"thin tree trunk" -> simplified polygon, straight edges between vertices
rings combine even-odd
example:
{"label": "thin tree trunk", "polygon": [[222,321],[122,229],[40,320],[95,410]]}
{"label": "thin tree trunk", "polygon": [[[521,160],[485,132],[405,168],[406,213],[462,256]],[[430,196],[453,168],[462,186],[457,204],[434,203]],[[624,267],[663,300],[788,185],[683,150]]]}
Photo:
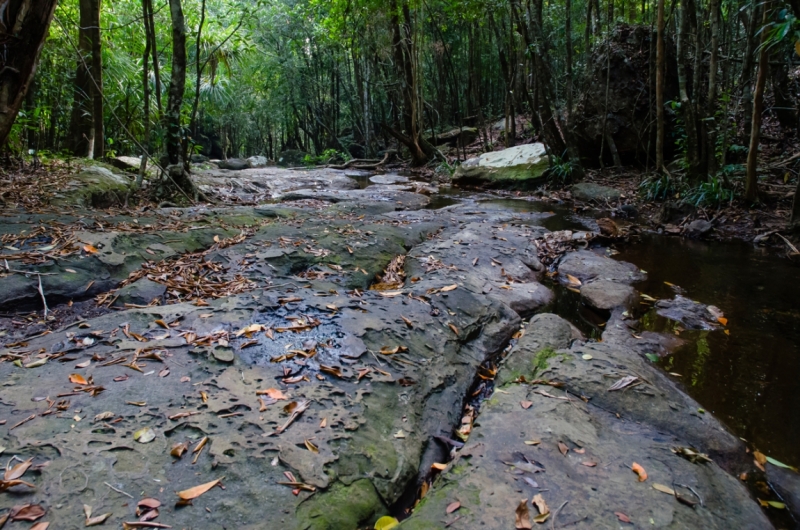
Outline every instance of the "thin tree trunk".
{"label": "thin tree trunk", "polygon": [[92,46],[92,36],[91,32],[92,18],[92,0],[80,0],[79,9],[79,27],[78,50],[81,55],[78,59],[69,132],[69,149],[73,155],[81,157],[92,157],[94,153],[93,105],[92,100],[93,89],[89,68],[91,64]]}
{"label": "thin tree trunk", "polygon": [[[194,137],[193,141],[197,142],[198,133],[197,120],[197,115],[199,104],[201,84],[202,74],[203,69],[200,57],[202,32],[206,14],[206,0],[202,0],[201,17],[196,37],[196,49],[195,66],[196,70],[195,91],[192,107],[189,130]],[[187,152],[184,154],[187,164],[189,160],[189,155],[188,151],[189,143],[187,140],[186,145]]]}
{"label": "thin tree trunk", "polygon": [[751,83],[756,43],[756,34],[760,12],[759,5],[753,0],[748,19],[746,44],[742,66],[742,70],[740,84],[742,87],[742,97],[744,128],[745,135],[751,136],[751,121],[753,113],[753,106],[752,83]]}
{"label": "thin tree trunk", "polygon": [[95,159],[102,159],[105,154],[105,141],[103,99],[102,51],[100,19],[102,0],[91,0],[91,24],[90,31],[92,44],[91,73],[94,80],[91,85],[92,91],[92,115],[94,131],[94,142],[93,155]]}
{"label": "thin tree trunk", "polygon": [[160,72],[160,65],[158,55],[158,49],[155,31],[154,16],[152,0],[143,0],[145,9],[145,21],[146,37],[150,42],[150,47],[152,55],[154,81],[155,97],[159,121],[163,115],[162,100],[161,96],[162,92]]}
{"label": "thin tree trunk", "polygon": [[[757,173],[757,162],[763,106],[763,94],[769,69],[768,60],[769,55],[766,44],[769,32],[763,30],[759,55],[757,79],[754,95],[751,131],[747,162],[745,193],[745,200],[755,202],[758,198]],[[769,2],[763,7],[762,26],[766,25],[769,16],[770,6]]]}
{"label": "thin tree trunk", "polygon": [[172,24],[172,69],[165,118],[166,124],[166,146],[169,162],[168,173],[173,182],[185,194],[191,196],[195,195],[195,189],[184,167],[183,155],[184,151],[181,124],[181,110],[185,88],[186,68],[187,64],[186,45],[186,30],[185,21],[180,0],[169,0],[170,11]]}
{"label": "thin tree trunk", "polygon": [[661,172],[664,167],[665,118],[664,111],[664,82],[666,61],[665,60],[665,35],[664,4],[665,0],[657,0],[657,37],[656,60],[656,109],[657,121],[656,144],[656,172]]}
{"label": "thin tree trunk", "polygon": [[[690,63],[688,52],[690,18],[692,14],[691,2],[681,7],[681,17],[677,40],[678,70],[679,93],[686,137],[686,154],[688,166],[687,174],[691,180],[697,180],[700,175],[699,143],[696,112],[694,104],[689,95],[688,87],[687,70]],[[695,76],[700,74],[696,71]]]}
{"label": "thin tree trunk", "polygon": [[567,76],[566,95],[566,120],[569,124],[571,121],[570,117],[572,112],[573,94],[572,64],[573,60],[572,53],[572,16],[571,12],[572,8],[571,0],[565,0],[565,23],[566,67]]}
{"label": "thin tree trunk", "polygon": [[718,167],[716,154],[719,125],[716,120],[717,106],[717,81],[716,83],[718,65],[719,31],[719,21],[720,11],[719,0],[711,0],[709,7],[710,13],[710,20],[711,40],[710,44],[711,50],[709,61],[707,106],[706,111],[707,123],[707,170],[709,175],[715,175]]}
{"label": "thin tree trunk", "polygon": [[145,43],[145,49],[143,55],[143,70],[142,74],[143,92],[143,122],[144,130],[143,145],[145,149],[142,153],[142,157],[139,170],[136,181],[136,188],[141,186],[145,175],[148,161],[148,154],[146,151],[150,149],[150,85],[148,64],[151,52],[151,41],[149,37],[149,28],[147,0],[142,0],[143,14],[143,18],[146,36]]}

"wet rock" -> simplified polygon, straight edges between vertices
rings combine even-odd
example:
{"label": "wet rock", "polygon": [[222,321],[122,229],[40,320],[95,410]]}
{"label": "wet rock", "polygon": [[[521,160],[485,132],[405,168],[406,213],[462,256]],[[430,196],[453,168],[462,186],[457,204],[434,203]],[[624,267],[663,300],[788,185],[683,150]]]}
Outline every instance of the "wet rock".
{"label": "wet rock", "polygon": [[216,163],[218,167],[223,170],[229,170],[238,171],[248,169],[250,168],[250,164],[247,160],[236,158],[232,158],[225,160],[221,160]]}
{"label": "wet rock", "polygon": [[583,182],[573,185],[570,189],[573,198],[586,202],[595,201],[603,202],[616,200],[620,198],[622,194],[618,189],[589,182]]}
{"label": "wet rock", "polygon": [[[569,324],[553,315],[537,315],[510,354],[507,364],[500,368],[500,391],[485,402],[468,442],[434,484],[412,516],[401,524],[402,529],[445,529],[457,517],[462,528],[514,529],[516,508],[520,501],[541,494],[549,507],[551,516],[566,524],[576,520],[581,528],[619,529],[618,511],[634,521],[644,520],[657,527],[694,528],[772,528],[768,520],[742,483],[716,463],[692,463],[671,452],[670,447],[684,447],[706,436],[704,446],[729,447],[744,454],[744,447],[714,419],[688,417],[686,408],[697,406],[654,369],[640,362],[639,355],[620,344],[576,343],[569,349],[561,348],[570,341]],[[704,506],[693,509],[652,487],[655,483],[677,488],[680,496],[698,502],[690,491],[675,484],[689,484],[703,496]],[[608,388],[628,370],[634,370],[645,378],[621,391],[609,392]],[[522,376],[564,383],[563,387],[507,383]],[[630,467],[636,461],[648,474],[647,482],[639,482]],[[456,513],[447,516],[445,507],[457,500],[462,505]],[[593,380],[600,388],[595,392],[585,393]],[[703,434],[688,430],[692,422]],[[646,402],[644,406],[630,407],[634,401]],[[658,413],[647,412],[647,406],[658,408]],[[574,396],[587,396],[587,403]],[[614,337],[604,335],[604,343]]]}
{"label": "wet rock", "polygon": [[655,305],[658,315],[680,323],[687,329],[716,329],[719,327],[716,318],[706,305],[692,300],[677,294],[673,300],[659,300]]}
{"label": "wet rock", "polygon": [[234,360],[234,354],[232,349],[228,347],[217,346],[211,352],[214,358],[218,361],[224,363],[232,363]]}
{"label": "wet rock", "polygon": [[197,153],[190,155],[190,159],[191,163],[196,164],[200,164],[204,163],[209,162],[209,157],[206,156],[201,154],[195,154]]}
{"label": "wet rock", "polygon": [[563,256],[558,266],[558,271],[561,278],[566,280],[566,275],[574,276],[582,282],[587,283],[593,280],[607,280],[624,284],[631,284],[645,279],[646,275],[635,266],[629,263],[617,261],[590,251],[569,252]]}
{"label": "wet rock", "polygon": [[583,285],[580,289],[580,294],[587,304],[596,309],[605,310],[610,310],[616,307],[630,308],[637,302],[637,293],[635,289],[629,285],[607,280],[599,280]]}
{"label": "wet rock", "polygon": [[146,278],[143,278],[124,287],[119,290],[116,305],[121,307],[125,304],[143,305],[147,305],[157,299],[161,300],[166,292],[166,286],[152,281]]}
{"label": "wet rock", "polygon": [[89,166],[83,168],[80,172],[72,176],[65,188],[54,195],[53,204],[57,206],[76,206],[102,208],[123,204],[125,199],[132,189],[134,183],[133,179],[127,177],[100,166]]}
{"label": "wet rock", "polygon": [[343,190],[297,190],[286,193],[281,196],[281,201],[318,200],[335,203],[345,202],[350,203],[359,203],[372,202],[386,205],[390,211],[404,209],[416,209],[424,207],[431,200],[426,196],[410,192],[376,186],[371,186],[365,189]]}
{"label": "wet rock", "polygon": [[529,317],[537,311],[550,304],[554,301],[555,297],[552,291],[538,282],[520,283],[513,283],[509,285],[505,285],[499,282],[490,282],[484,286],[483,291],[488,297],[496,300],[508,306],[519,315],[524,318]]}
{"label": "wet rock", "polygon": [[535,143],[516,146],[499,151],[485,153],[476,158],[468,159],[457,168],[453,177],[453,181],[484,181],[499,185],[523,185],[541,177],[549,167],[549,163],[544,145],[540,143]]}
{"label": "wet rock", "polygon": [[694,238],[702,238],[708,235],[713,229],[713,225],[709,221],[698,219],[693,221],[687,225],[684,232],[686,236]]}
{"label": "wet rock", "polygon": [[388,185],[399,184],[405,184],[409,182],[408,178],[403,176],[392,174],[388,174],[384,175],[375,175],[370,177],[369,181],[374,184]]}
{"label": "wet rock", "polygon": [[796,519],[800,518],[800,474],[794,471],[776,466],[768,462],[766,465],[767,478],[770,485],[778,494],[794,517]]}

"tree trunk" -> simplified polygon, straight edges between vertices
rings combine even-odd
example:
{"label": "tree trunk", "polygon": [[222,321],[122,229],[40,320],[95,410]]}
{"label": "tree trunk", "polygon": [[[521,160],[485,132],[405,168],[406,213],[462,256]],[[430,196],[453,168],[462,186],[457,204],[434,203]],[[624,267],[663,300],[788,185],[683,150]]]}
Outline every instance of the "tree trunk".
{"label": "tree trunk", "polygon": [[[197,124],[197,115],[199,104],[201,87],[202,73],[204,65],[202,67],[200,57],[202,32],[206,14],[206,0],[202,0],[201,13],[201,17],[196,37],[196,48],[195,67],[196,71],[195,90],[190,119],[190,125],[189,130],[191,135],[195,137],[199,136]],[[189,156],[188,150],[189,148],[189,141],[186,145],[187,152],[185,154],[186,162],[188,162]],[[197,142],[197,138],[193,138],[193,142]]]}
{"label": "tree trunk", "polygon": [[73,155],[81,157],[93,157],[94,151],[93,105],[92,97],[93,91],[89,68],[91,64],[92,46],[92,36],[91,32],[93,0],[80,0],[79,9],[79,30],[78,47],[80,55],[78,59],[74,88],[74,94],[69,133],[69,149]]}
{"label": "tree trunk", "polygon": [[[700,176],[699,142],[696,111],[694,103],[689,95],[687,73],[688,66],[691,62],[688,54],[690,17],[692,16],[692,6],[689,2],[686,6],[681,6],[681,18],[677,44],[679,93],[686,137],[686,153],[689,179],[696,181]],[[700,72],[694,72],[696,77]]]}
{"label": "tree trunk", "polygon": [[[759,54],[757,79],[754,93],[750,140],[747,161],[746,183],[745,190],[745,200],[755,202],[758,198],[757,173],[757,158],[759,145],[763,106],[763,94],[769,69],[768,60],[769,55],[766,43],[769,35],[769,31],[762,31],[761,44]],[[769,16],[770,4],[769,2],[763,7],[762,26],[766,25]]]}
{"label": "tree trunk", "polygon": [[718,167],[716,154],[719,125],[716,120],[717,106],[717,81],[716,83],[718,64],[717,65],[719,42],[719,25],[720,11],[719,0],[711,0],[709,5],[710,15],[710,23],[711,37],[710,42],[711,52],[709,60],[708,85],[708,91],[706,112],[707,122],[707,171],[709,175],[715,175]]}
{"label": "tree trunk", "polygon": [[742,86],[742,97],[741,97],[743,108],[744,130],[745,135],[751,136],[751,121],[753,113],[753,105],[752,86],[751,82],[754,59],[756,44],[756,34],[760,11],[759,4],[753,1],[748,18],[746,44],[742,66],[742,70],[740,82],[740,86]]}
{"label": "tree trunk", "polygon": [[798,185],[795,192],[793,202],[791,215],[790,220],[790,228],[795,230],[800,229],[800,180],[798,180]]}
{"label": "tree trunk", "polygon": [[28,0],[8,0],[2,3],[5,13],[6,26],[0,25],[0,38],[4,44],[4,50],[0,57],[0,146],[4,146],[34,75],[38,61],[56,5],[56,0],[42,0],[35,2]]}
{"label": "tree trunk", "polygon": [[656,144],[656,173],[662,172],[664,166],[665,118],[664,111],[664,87],[665,67],[666,63],[665,58],[665,27],[664,4],[665,0],[657,0],[657,36],[656,59],[656,109],[657,121]]}
{"label": "tree trunk", "polygon": [[143,119],[144,135],[142,143],[145,149],[142,153],[142,157],[139,170],[136,181],[136,187],[141,187],[145,174],[148,161],[148,155],[147,151],[150,149],[150,85],[148,63],[151,52],[151,41],[149,37],[148,0],[142,0],[143,18],[145,29],[146,38],[145,49],[143,55],[143,69],[142,73],[143,93]]}
{"label": "tree trunk", "polygon": [[102,49],[100,25],[100,16],[102,0],[91,0],[91,21],[90,30],[92,49],[90,71],[94,80],[91,85],[92,91],[92,115],[94,134],[94,142],[93,155],[96,160],[104,157],[105,153],[104,115],[103,108],[103,87],[102,64]]}
{"label": "tree trunk", "polygon": [[168,91],[168,101],[165,115],[166,137],[166,146],[169,163],[167,170],[172,181],[187,196],[194,196],[195,189],[184,167],[183,152],[184,154],[181,121],[181,110],[185,88],[186,68],[187,64],[186,43],[186,27],[180,0],[169,0],[172,29],[173,50],[171,79]]}

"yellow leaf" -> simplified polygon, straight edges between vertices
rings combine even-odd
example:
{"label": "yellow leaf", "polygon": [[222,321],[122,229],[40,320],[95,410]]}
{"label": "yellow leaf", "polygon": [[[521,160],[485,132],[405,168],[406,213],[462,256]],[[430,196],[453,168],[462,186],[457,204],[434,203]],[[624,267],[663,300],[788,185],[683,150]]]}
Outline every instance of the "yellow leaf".
{"label": "yellow leaf", "polygon": [[666,486],[658,483],[654,483],[652,487],[656,490],[664,493],[669,494],[674,496],[676,494],[675,493],[673,489]]}
{"label": "yellow leaf", "polygon": [[440,289],[440,292],[447,292],[455,290],[458,286],[457,284],[454,284],[447,286]]}
{"label": "yellow leaf", "polygon": [[440,471],[444,471],[442,470],[446,469],[447,465],[446,463],[440,463],[434,462],[431,466],[431,468]]}
{"label": "yellow leaf", "polygon": [[796,54],[800,56],[800,41],[797,41],[795,44],[795,50]]}
{"label": "yellow leaf", "polygon": [[304,443],[305,445],[308,450],[316,454],[320,453],[318,447],[313,444],[310,440],[306,439],[305,438]]}
{"label": "yellow leaf", "polygon": [[98,252],[97,248],[90,244],[87,244],[83,246],[83,250],[88,253],[90,254],[94,254]]}
{"label": "yellow leaf", "polygon": [[647,474],[645,470],[642,466],[635,462],[634,462],[631,467],[632,471],[636,473],[638,475],[638,479],[641,483],[647,479]]}
{"label": "yellow leaf", "polygon": [[581,286],[582,282],[576,277],[569,274],[566,275],[568,282],[572,285],[577,286]]}
{"label": "yellow leaf", "polygon": [[383,516],[377,520],[374,526],[374,530],[388,530],[399,526],[399,522],[396,518],[389,516]]}
{"label": "yellow leaf", "polygon": [[87,381],[82,375],[78,374],[71,374],[69,377],[69,381],[72,383],[82,385],[88,385]]}

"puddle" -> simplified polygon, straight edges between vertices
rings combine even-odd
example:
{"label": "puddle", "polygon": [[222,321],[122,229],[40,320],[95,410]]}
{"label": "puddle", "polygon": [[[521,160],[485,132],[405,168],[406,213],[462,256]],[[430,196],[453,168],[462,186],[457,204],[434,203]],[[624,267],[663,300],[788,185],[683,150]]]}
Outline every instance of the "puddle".
{"label": "puddle", "polygon": [[[689,298],[717,306],[724,311],[730,333],[701,331],[684,331],[679,336],[690,341],[690,345],[661,360],[664,370],[681,374],[679,380],[689,394],[734,431],[764,453],[790,465],[800,466],[800,394],[797,390],[800,367],[800,286],[796,280],[799,268],[788,261],[743,243],[702,242],[659,236],[643,236],[640,243],[623,248],[617,258],[635,264],[648,272],[648,280],[636,286],[640,291],[656,298],[671,298],[675,294],[665,281],[681,286]],[[670,325],[663,319],[646,317],[643,322],[650,330],[661,331]]]}

